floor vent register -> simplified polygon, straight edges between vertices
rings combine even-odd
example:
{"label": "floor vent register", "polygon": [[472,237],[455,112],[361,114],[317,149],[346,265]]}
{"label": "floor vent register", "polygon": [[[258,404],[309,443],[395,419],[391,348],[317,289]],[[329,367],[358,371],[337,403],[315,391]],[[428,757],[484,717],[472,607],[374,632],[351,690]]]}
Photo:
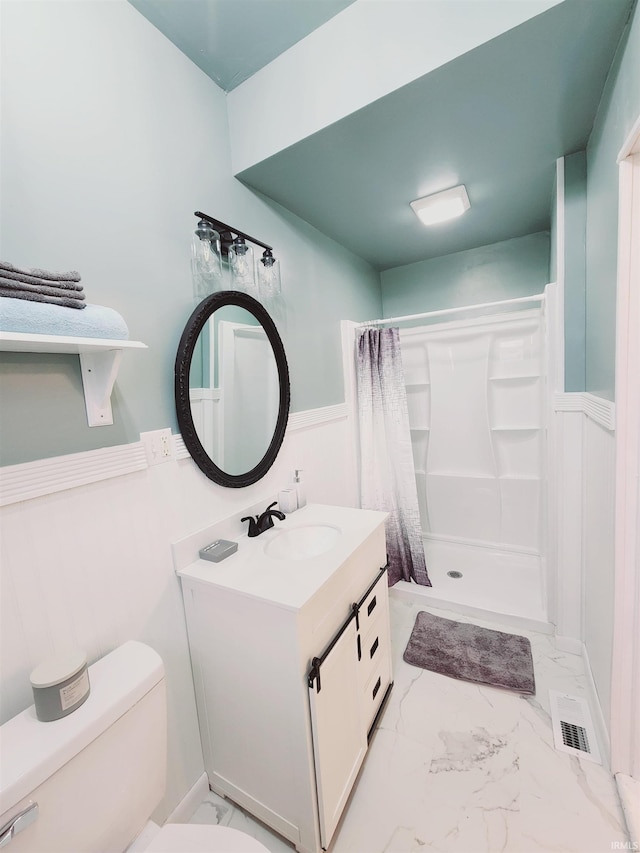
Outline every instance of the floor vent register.
{"label": "floor vent register", "polygon": [[583,698],[563,693],[557,691],[549,690],[551,708],[552,724],[556,749],[599,763],[601,760],[594,726],[587,701]]}

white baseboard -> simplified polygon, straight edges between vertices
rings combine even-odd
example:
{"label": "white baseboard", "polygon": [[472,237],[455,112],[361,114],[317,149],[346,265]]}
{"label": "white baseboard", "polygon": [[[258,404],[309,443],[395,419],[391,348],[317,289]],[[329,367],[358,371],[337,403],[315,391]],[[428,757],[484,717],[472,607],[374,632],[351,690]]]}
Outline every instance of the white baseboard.
{"label": "white baseboard", "polygon": [[207,775],[204,771],[196,782],[179,803],[167,818],[167,823],[187,823],[198,807],[205,799],[209,793],[209,783]]}
{"label": "white baseboard", "polygon": [[584,648],[582,641],[573,637],[563,636],[556,634],[555,639],[555,646],[561,651],[580,656],[583,656]]}
{"label": "white baseboard", "polygon": [[626,849],[638,851],[640,848],[640,781],[624,774],[616,773],[615,779],[626,823],[631,846]]}
{"label": "white baseboard", "polygon": [[587,685],[589,704],[592,715],[600,750],[603,765],[610,768],[610,741],[608,727],[602,709],[595,681],[593,675],[586,646],[583,644],[582,656],[585,668],[585,676],[587,680]]}
{"label": "white baseboard", "polygon": [[587,683],[587,697],[595,729],[603,765],[610,767],[610,741],[608,727],[603,713],[586,646],[583,642],[572,637],[555,635],[555,646],[561,651],[582,657],[584,665],[584,672]]}

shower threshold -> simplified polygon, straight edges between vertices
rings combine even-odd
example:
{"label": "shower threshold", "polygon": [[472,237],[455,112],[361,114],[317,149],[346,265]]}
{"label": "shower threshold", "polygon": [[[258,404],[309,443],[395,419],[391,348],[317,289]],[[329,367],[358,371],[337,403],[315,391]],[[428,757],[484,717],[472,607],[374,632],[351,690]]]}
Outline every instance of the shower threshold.
{"label": "shower threshold", "polygon": [[395,595],[424,598],[424,604],[446,610],[493,619],[501,623],[548,632],[553,630],[547,619],[544,592],[544,572],[542,560],[538,555],[526,554],[499,549],[425,538],[424,543],[428,571],[432,584],[431,588],[400,580],[390,591]]}

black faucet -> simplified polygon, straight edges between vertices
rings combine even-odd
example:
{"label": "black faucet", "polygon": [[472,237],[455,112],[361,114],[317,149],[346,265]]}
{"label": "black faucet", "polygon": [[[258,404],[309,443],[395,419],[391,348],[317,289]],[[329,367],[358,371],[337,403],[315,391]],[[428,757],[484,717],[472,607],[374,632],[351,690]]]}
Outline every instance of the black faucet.
{"label": "black faucet", "polygon": [[281,511],[272,509],[276,506],[277,502],[272,502],[261,515],[255,517],[249,516],[241,519],[242,522],[249,520],[248,537],[252,538],[257,536],[269,529],[273,527],[273,515],[280,520],[285,520],[285,515]]}

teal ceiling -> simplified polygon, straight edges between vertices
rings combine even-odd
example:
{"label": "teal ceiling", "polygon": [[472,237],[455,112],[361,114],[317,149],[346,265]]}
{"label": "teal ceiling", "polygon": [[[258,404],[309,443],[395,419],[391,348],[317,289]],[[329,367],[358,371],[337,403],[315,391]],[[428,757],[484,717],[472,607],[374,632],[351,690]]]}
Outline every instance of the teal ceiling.
{"label": "teal ceiling", "polygon": [[[552,8],[236,175],[242,182],[286,207],[381,270],[549,229],[556,158],[585,149],[609,69],[635,0],[565,0]],[[334,0],[128,0],[227,92],[351,3]],[[460,183],[466,184],[472,208],[462,218],[426,230],[408,207],[411,200]]]}
{"label": "teal ceiling", "polygon": [[351,4],[355,0],[129,0],[129,2],[225,91],[230,91],[280,54]]}
{"label": "teal ceiling", "polygon": [[[568,0],[237,175],[244,182],[288,208],[382,270],[548,229],[556,158],[586,147],[604,83],[631,5],[629,0]],[[428,229],[421,225],[408,204],[412,199],[458,184],[466,184],[472,208],[459,219]]]}

